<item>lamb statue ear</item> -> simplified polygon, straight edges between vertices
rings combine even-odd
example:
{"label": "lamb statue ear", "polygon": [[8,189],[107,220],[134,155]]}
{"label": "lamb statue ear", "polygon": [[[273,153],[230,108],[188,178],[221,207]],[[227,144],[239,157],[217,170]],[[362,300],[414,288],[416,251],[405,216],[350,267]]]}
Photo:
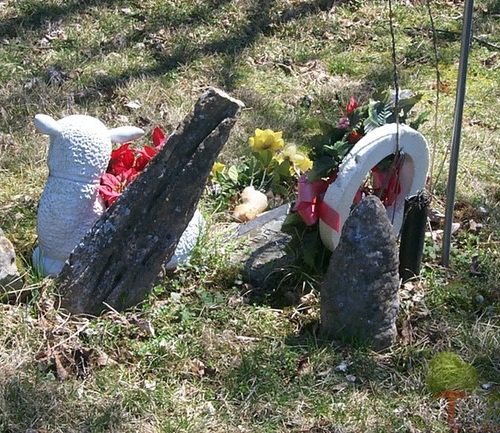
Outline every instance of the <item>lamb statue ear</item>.
{"label": "lamb statue ear", "polygon": [[56,120],[51,117],[47,115],[41,114],[37,114],[34,119],[34,123],[37,130],[42,133],[50,136],[54,136],[59,134],[60,130]]}
{"label": "lamb statue ear", "polygon": [[122,127],[114,128],[109,130],[109,134],[112,142],[117,143],[122,143],[134,140],[140,137],[144,134],[143,130],[137,127],[129,126],[124,126]]}

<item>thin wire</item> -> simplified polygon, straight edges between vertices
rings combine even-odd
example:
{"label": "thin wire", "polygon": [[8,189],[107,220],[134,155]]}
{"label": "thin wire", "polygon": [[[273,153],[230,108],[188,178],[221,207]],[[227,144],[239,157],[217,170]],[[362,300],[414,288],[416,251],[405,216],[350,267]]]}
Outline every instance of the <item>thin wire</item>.
{"label": "thin wire", "polygon": [[391,40],[391,46],[393,69],[393,81],[395,93],[395,118],[397,131],[396,140],[396,154],[398,154],[400,149],[399,142],[399,83],[397,67],[397,62],[396,45],[394,27],[393,19],[393,15],[392,0],[388,0],[389,8],[389,21]]}
{"label": "thin wire", "polygon": [[[397,67],[397,61],[396,44],[393,19],[393,15],[392,0],[388,0],[389,10],[389,23],[391,39],[391,49],[393,69],[393,81],[395,93],[394,103],[396,130],[396,147],[394,159],[391,165],[390,172],[392,177],[392,173],[397,172],[398,179],[397,180],[399,183],[399,170],[396,168],[400,165],[400,160],[399,121],[399,83]],[[394,203],[393,214],[391,220],[393,224],[397,207]]]}
{"label": "thin wire", "polygon": [[[437,136],[439,116],[440,92],[441,81],[440,77],[437,33],[431,8],[430,0],[426,0],[426,4],[430,23],[432,32],[432,38],[434,54],[434,62],[436,77],[436,85],[435,108],[434,116],[433,139],[432,157],[431,164],[429,184],[429,190],[433,195],[434,177],[434,167],[437,149]],[[435,179],[438,180],[439,176]]]}

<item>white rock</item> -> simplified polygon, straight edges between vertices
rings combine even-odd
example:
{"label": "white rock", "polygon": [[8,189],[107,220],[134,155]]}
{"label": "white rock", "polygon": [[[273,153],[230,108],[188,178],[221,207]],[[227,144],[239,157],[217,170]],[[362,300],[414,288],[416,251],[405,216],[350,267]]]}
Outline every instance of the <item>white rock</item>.
{"label": "white rock", "polygon": [[104,211],[104,205],[98,193],[99,180],[107,167],[111,152],[112,142],[123,142],[132,140],[141,136],[143,132],[140,128],[124,127],[109,129],[99,120],[90,116],[80,115],[72,115],[56,121],[48,115],[38,114],[34,122],[37,129],[51,138],[48,157],[49,176],[40,200],[37,219],[38,246],[33,253],[33,265],[43,275],[55,276],[59,273],[73,249]]}

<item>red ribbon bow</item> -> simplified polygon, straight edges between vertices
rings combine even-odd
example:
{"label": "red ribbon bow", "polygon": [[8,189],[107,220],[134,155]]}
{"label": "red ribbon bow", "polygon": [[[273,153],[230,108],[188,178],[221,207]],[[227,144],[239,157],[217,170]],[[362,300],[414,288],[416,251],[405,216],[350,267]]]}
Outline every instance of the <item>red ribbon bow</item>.
{"label": "red ribbon bow", "polygon": [[373,186],[374,193],[378,195],[385,206],[390,206],[394,204],[398,195],[401,193],[401,186],[399,178],[399,171],[400,167],[398,164],[395,169],[396,170],[383,171],[376,167],[372,168]]}
{"label": "red ribbon bow", "polygon": [[328,206],[323,200],[324,195],[330,183],[335,179],[335,175],[331,177],[328,181],[322,180],[317,180],[311,183],[307,179],[306,175],[302,175],[299,179],[298,184],[298,197],[294,209],[308,226],[315,224],[320,219],[326,223],[329,227],[338,232],[340,231],[340,216],[338,212]]}

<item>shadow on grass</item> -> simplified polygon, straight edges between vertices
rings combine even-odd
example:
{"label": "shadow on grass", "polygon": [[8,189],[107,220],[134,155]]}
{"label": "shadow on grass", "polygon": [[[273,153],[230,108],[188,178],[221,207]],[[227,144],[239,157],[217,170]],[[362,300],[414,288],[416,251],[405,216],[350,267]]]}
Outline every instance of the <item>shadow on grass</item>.
{"label": "shadow on grass", "polygon": [[[113,75],[93,76],[89,82],[79,82],[68,79],[66,88],[54,89],[54,100],[71,105],[75,103],[84,107],[97,101],[101,104],[113,101],[116,96],[116,90],[134,79],[144,79],[165,76],[210,55],[221,56],[222,66],[218,80],[214,84],[231,91],[236,88],[241,74],[239,61],[244,50],[252,45],[261,35],[268,36],[274,34],[279,27],[293,20],[316,14],[331,7],[335,1],[316,0],[303,3],[282,11],[278,15],[274,9],[276,0],[260,0],[250,2],[242,23],[217,39],[204,43],[198,43],[189,35],[208,22],[220,19],[221,9],[230,0],[212,0],[184,13],[173,10],[171,14],[161,14],[157,11],[151,12],[149,16],[144,12],[132,13],[130,19],[146,22],[145,26],[139,26],[123,35],[116,35],[111,41],[84,48],[77,53],[81,65],[91,59],[132,46],[160,30],[168,27],[174,42],[173,47],[167,49],[161,45],[146,45],[144,49],[155,62],[151,67],[134,67]],[[58,5],[36,3],[22,15],[9,19],[0,26],[0,37],[9,38],[19,37],[21,42],[32,44],[34,40],[42,36],[53,21],[66,18],[100,5],[106,8],[115,7],[127,3],[120,0],[111,0],[104,2],[93,1],[73,1]],[[32,113],[27,107],[35,105],[45,106],[44,99],[49,88],[18,83],[17,85],[6,86],[0,101],[0,105],[8,107],[18,107],[14,117],[8,126],[17,130],[24,128]],[[47,71],[45,66],[33,70],[34,76],[33,81],[40,83],[46,81]],[[63,71],[74,69],[75,57],[70,57],[56,66]]]}
{"label": "shadow on grass", "polygon": [[110,402],[106,404],[78,404],[78,397],[70,392],[65,392],[63,385],[59,382],[45,380],[39,383],[34,383],[26,379],[12,378],[0,387],[0,431],[12,433],[23,433],[29,431],[47,431],[72,431],[77,423],[81,431],[97,432],[114,431],[119,431],[128,418],[120,406]]}
{"label": "shadow on grass", "polygon": [[22,10],[22,14],[8,19],[0,23],[0,38],[7,39],[11,39],[19,37],[24,38],[26,30],[35,30],[39,32],[45,31],[47,26],[53,21],[65,19],[71,16],[83,13],[93,7],[109,8],[115,6],[126,5],[130,3],[125,0],[69,0],[60,4],[56,4],[48,2],[25,2],[17,7]]}

